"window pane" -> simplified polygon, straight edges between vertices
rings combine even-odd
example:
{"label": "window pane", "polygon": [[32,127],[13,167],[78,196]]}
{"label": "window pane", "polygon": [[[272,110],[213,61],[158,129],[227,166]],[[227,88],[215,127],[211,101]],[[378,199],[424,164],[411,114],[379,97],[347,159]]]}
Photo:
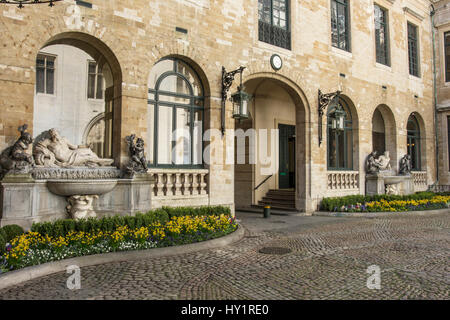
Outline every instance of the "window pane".
{"label": "window pane", "polygon": [[103,99],[103,76],[100,74],[98,74],[97,77],[97,86],[96,99]]}
{"label": "window pane", "polygon": [[147,121],[147,138],[145,142],[145,148],[147,157],[147,161],[151,162],[149,163],[154,163],[154,113],[155,107],[153,104],[149,104],[148,106]]}
{"label": "window pane", "polygon": [[177,76],[173,75],[172,75],[163,79],[158,89],[159,90],[160,90],[181,94],[190,95],[189,84],[181,78]]}
{"label": "window pane", "polygon": [[445,48],[445,60],[446,80],[444,81],[449,82],[450,80],[450,32],[448,32],[444,34]]}
{"label": "window pane", "polygon": [[156,82],[159,77],[164,73],[168,71],[173,71],[174,69],[174,61],[169,59],[164,60],[160,61],[154,66],[153,66],[150,73],[148,86],[152,89],[155,89]]}
{"label": "window pane", "polygon": [[193,88],[193,95],[198,96],[202,96],[203,94],[200,80],[192,69],[192,68],[183,62],[179,60],[178,59],[177,64],[178,72],[184,75],[188,80],[192,86]]}
{"label": "window pane", "polygon": [[190,125],[190,113],[189,109],[185,108],[176,108],[176,130],[175,135],[176,139],[175,154],[175,164],[190,164],[191,160],[191,148]]}
{"label": "window pane", "polygon": [[327,130],[329,131],[328,140],[328,166],[332,168],[337,168],[337,160],[336,139],[335,130],[334,130],[330,128]]}
{"label": "window pane", "polygon": [[41,68],[37,68],[36,73],[36,92],[41,93],[45,93],[45,83],[44,85],[45,78],[45,74],[44,76],[45,69]]}
{"label": "window pane", "polygon": [[172,164],[172,139],[173,123],[172,119],[173,111],[172,107],[167,107],[159,106],[158,109],[158,156],[158,164]]}
{"label": "window pane", "polygon": [[193,140],[193,148],[194,152],[193,157],[193,164],[198,165],[198,164],[202,164],[203,144],[202,140],[203,134],[203,111],[201,110],[195,110],[194,113],[194,117]]}
{"label": "window pane", "polygon": [[95,74],[89,74],[88,77],[88,98],[94,99],[95,97]]}
{"label": "window pane", "polygon": [[337,22],[337,5],[336,1],[332,1],[331,4],[331,26],[332,44],[333,46],[338,47],[338,41]]}
{"label": "window pane", "polygon": [[47,69],[46,84],[46,93],[49,94],[54,94],[54,69]]}

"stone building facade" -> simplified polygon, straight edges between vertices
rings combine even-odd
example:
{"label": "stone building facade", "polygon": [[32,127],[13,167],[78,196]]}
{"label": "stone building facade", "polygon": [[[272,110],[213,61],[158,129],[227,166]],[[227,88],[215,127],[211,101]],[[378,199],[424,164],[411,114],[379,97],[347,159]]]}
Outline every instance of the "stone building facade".
{"label": "stone building facade", "polygon": [[[301,1],[205,0],[171,0],[165,1],[121,0],[107,1],[99,0],[79,1],[65,0],[50,8],[45,5],[31,5],[21,9],[15,6],[0,4],[0,23],[3,29],[0,67],[0,149],[7,148],[17,137],[17,126],[28,123],[34,136],[35,119],[36,59],[39,53],[54,45],[72,46],[84,51],[97,62],[111,70],[105,80],[105,139],[111,142],[109,152],[118,167],[129,161],[125,137],[134,134],[147,140],[147,157],[155,158],[159,130],[152,127],[155,106],[162,108],[152,96],[165,94],[157,82],[152,84],[152,71],[161,60],[180,61],[172,72],[194,88],[200,83],[199,92],[180,94],[167,102],[174,106],[184,99],[192,101],[186,109],[186,121],[202,121],[203,131],[222,128],[222,65],[229,71],[244,65],[243,77],[244,89],[254,97],[250,102],[250,120],[239,122],[232,117],[231,103],[227,101],[224,119],[226,129],[257,129],[282,129],[290,132],[283,158],[276,146],[268,157],[286,172],[284,176],[278,170],[271,174],[261,169],[270,166],[258,159],[256,164],[232,164],[224,160],[234,141],[231,130],[204,143],[204,156],[210,159],[207,164],[189,162],[171,165],[150,165],[149,173],[156,178],[151,194],[152,206],[171,205],[214,205],[243,206],[257,203],[271,189],[289,188],[295,190],[295,208],[308,212],[315,211],[322,197],[365,193],[365,159],[375,146],[389,152],[393,170],[398,170],[399,159],[409,152],[413,152],[417,163],[413,175],[416,190],[423,190],[436,181],[435,134],[433,99],[433,67],[432,32],[429,13],[430,2],[426,0],[305,0]],[[318,89],[325,93],[341,91],[339,103],[346,114],[341,132],[336,133],[333,115],[336,110],[326,109],[323,116],[319,117]],[[383,12],[384,40],[380,42],[380,20],[375,23],[375,13]],[[282,59],[281,69],[270,63],[274,53]],[[246,145],[247,158],[257,150]],[[235,92],[239,83],[237,76],[230,91]],[[275,137],[268,142],[277,146],[282,141]],[[195,113],[200,104],[203,111],[201,118]],[[376,55],[382,48],[384,60]],[[410,132],[418,134],[409,139]]]}
{"label": "stone building facade", "polygon": [[434,11],[433,21],[434,27],[434,39],[436,62],[435,70],[436,84],[436,103],[438,130],[438,155],[439,165],[438,170],[439,174],[438,185],[442,186],[446,186],[450,184],[450,169],[449,160],[450,162],[449,152],[450,104],[450,39],[450,1],[433,1]]}

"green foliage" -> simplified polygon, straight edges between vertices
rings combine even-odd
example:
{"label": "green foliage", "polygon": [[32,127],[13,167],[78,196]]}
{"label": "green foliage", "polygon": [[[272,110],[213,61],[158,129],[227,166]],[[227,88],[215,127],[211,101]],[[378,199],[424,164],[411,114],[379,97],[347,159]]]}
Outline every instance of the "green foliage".
{"label": "green foliage", "polygon": [[78,220],[64,219],[51,222],[34,223],[31,228],[31,231],[52,237],[63,237],[72,231],[94,232],[100,230],[104,232],[111,232],[122,226],[127,226],[131,229],[147,227],[158,222],[164,224],[174,217],[190,215],[191,216],[197,216],[218,215],[222,214],[231,215],[230,208],[222,206],[206,206],[197,208],[189,207],[165,207],[158,209],[152,210],[146,213],[138,213],[134,216],[120,216],[118,215],[110,217],[82,219]]}
{"label": "green foliage", "polygon": [[3,234],[0,233],[0,255],[3,255],[5,253],[6,249],[6,244],[7,242],[3,235]]}
{"label": "green foliage", "polygon": [[1,228],[5,234],[4,239],[7,241],[5,242],[9,242],[16,237],[24,233],[24,232],[23,228],[17,225],[13,224],[11,225],[7,225]]}
{"label": "green foliage", "polygon": [[354,195],[339,197],[323,198],[321,205],[321,210],[328,211],[335,211],[343,206],[350,205],[363,204],[367,202],[377,201],[384,200],[388,201],[401,200],[418,200],[431,199],[438,195],[445,195],[431,192],[419,192],[414,194],[408,195],[374,195],[370,196],[358,195]]}

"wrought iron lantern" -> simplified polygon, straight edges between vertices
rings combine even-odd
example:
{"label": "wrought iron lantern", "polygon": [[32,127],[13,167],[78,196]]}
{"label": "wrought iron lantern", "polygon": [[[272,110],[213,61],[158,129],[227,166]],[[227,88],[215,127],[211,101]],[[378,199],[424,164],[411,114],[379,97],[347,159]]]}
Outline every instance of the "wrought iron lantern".
{"label": "wrought iron lantern", "polygon": [[17,5],[19,9],[20,8],[23,8],[25,4],[26,5],[37,4],[41,4],[48,3],[50,7],[52,7],[56,4],[53,3],[58,2],[63,0],[0,0],[0,4],[8,4]]}
{"label": "wrought iron lantern", "polygon": [[332,120],[332,129],[338,130],[340,131],[344,130],[345,117],[346,113],[343,109],[341,105],[335,102],[334,103],[336,104],[335,108],[336,108],[334,112],[334,116]]}
{"label": "wrought iron lantern", "polygon": [[237,92],[233,94],[232,94],[231,98],[233,105],[233,118],[234,118],[240,121],[249,118],[249,109],[248,105],[251,98],[251,96],[244,91],[239,87]]}

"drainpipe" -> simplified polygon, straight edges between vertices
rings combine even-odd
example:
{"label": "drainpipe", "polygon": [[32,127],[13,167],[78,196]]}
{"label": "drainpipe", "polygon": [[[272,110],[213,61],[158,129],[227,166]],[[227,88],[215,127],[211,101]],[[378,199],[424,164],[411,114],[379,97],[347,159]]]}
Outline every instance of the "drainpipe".
{"label": "drainpipe", "polygon": [[438,185],[439,181],[439,145],[438,122],[437,99],[437,92],[436,59],[435,36],[435,28],[434,17],[436,12],[433,4],[430,5],[431,9],[430,13],[431,25],[432,36],[433,56],[433,75],[434,79],[433,80],[434,102],[434,118],[435,140],[435,145],[436,155],[435,153],[436,179],[434,185]]}

